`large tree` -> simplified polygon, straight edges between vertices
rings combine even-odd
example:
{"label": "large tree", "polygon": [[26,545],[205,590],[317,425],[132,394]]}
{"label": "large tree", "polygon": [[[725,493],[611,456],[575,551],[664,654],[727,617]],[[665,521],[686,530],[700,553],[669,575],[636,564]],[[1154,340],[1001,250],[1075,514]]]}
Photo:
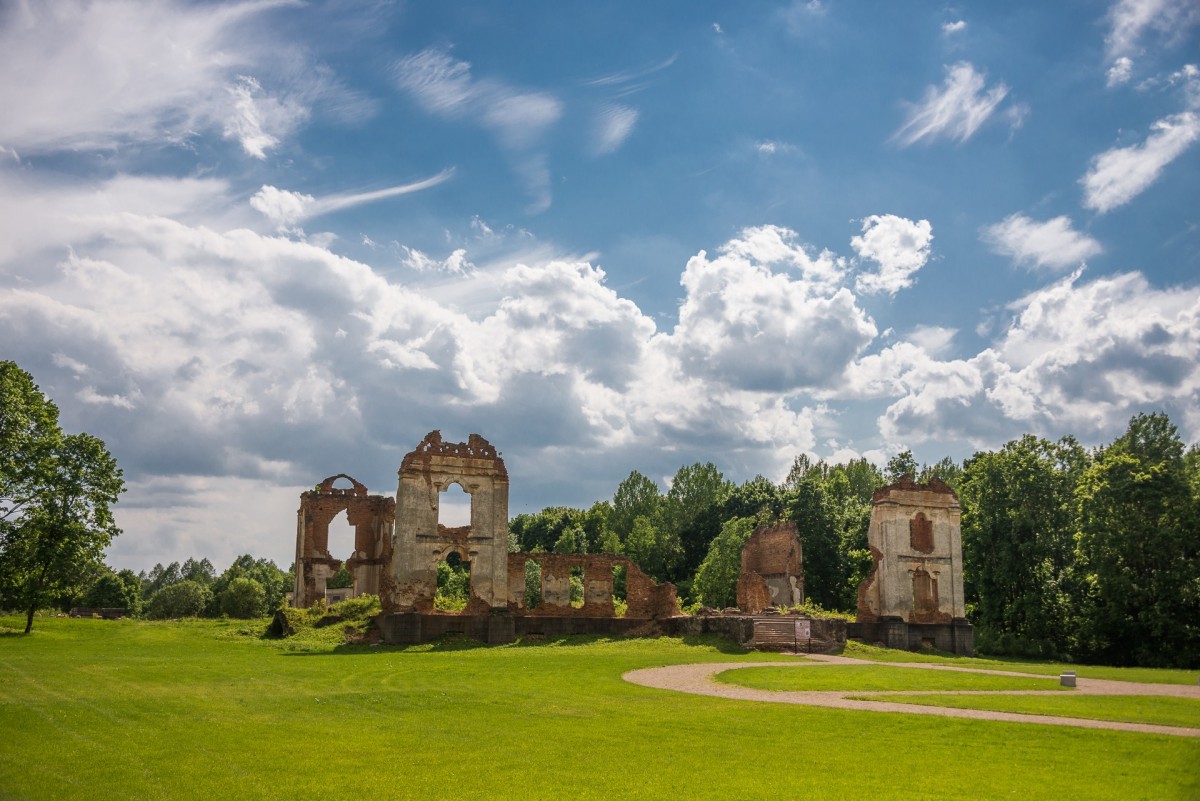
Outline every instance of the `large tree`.
{"label": "large tree", "polygon": [[0,603],[27,612],[26,633],[30,632],[35,611],[82,594],[91,581],[111,539],[119,533],[110,509],[124,488],[122,473],[100,439],[87,434],[63,435],[57,424],[57,408],[40,392],[28,374],[11,361],[0,362],[0,598]]}
{"label": "large tree", "polygon": [[1072,624],[1070,580],[1074,546],[1075,490],[1089,459],[1084,449],[1070,437],[1055,443],[1030,435],[1008,443],[996,452],[979,452],[968,461],[960,480],[959,493],[963,508],[962,527],[965,589],[968,603],[973,603],[979,642],[998,651],[1032,656],[1059,657],[1067,655]]}
{"label": "large tree", "polygon": [[1175,427],[1164,414],[1134,416],[1126,433],[1096,455],[1095,463],[1084,474],[1077,489],[1078,511],[1077,560],[1085,592],[1081,597],[1080,634],[1081,655],[1111,664],[1135,663],[1147,666],[1200,666],[1200,521],[1183,446]]}
{"label": "large tree", "polygon": [[705,556],[709,543],[719,534],[724,518],[721,513],[721,506],[732,487],[715,465],[710,462],[681,467],[676,473],[662,506],[663,527],[678,539],[683,550],[681,559],[672,578],[677,581],[691,578]]}

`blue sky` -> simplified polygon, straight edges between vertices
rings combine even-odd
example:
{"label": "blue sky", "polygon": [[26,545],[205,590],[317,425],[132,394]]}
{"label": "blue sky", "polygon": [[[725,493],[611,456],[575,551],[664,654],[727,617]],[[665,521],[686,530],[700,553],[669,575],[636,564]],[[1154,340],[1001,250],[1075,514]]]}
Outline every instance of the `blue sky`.
{"label": "blue sky", "polygon": [[140,568],[196,554],[222,566],[243,551],[290,563],[298,493],[330,474],[349,472],[376,492],[393,493],[399,459],[435,427],[453,441],[478,431],[503,451],[512,477],[512,513],[606,498],[635,467],[665,485],[680,464],[713,460],[731,479],[782,478],[796,455],[882,460],[907,447],[926,462],[992,447],[1027,432],[1109,442],[1137,411],[1167,410],[1189,443],[1200,439],[1200,14],[1191,0],[931,5],[834,2],[678,3],[106,2],[16,0],[0,12],[0,354],[24,366],[61,408],[63,427],[102,436],[127,473],[112,564]]}

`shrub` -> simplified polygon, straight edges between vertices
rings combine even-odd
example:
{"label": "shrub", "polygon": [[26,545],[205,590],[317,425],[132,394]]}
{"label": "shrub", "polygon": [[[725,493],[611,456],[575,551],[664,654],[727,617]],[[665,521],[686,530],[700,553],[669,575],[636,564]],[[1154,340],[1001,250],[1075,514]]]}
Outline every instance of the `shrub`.
{"label": "shrub", "polygon": [[266,606],[266,592],[261,583],[251,578],[242,576],[232,580],[220,596],[220,607],[223,613],[234,618],[254,618],[263,616]]}
{"label": "shrub", "polygon": [[203,611],[210,599],[210,593],[208,589],[195,581],[185,580],[162,588],[150,598],[146,616],[156,619],[188,617],[197,616]]}

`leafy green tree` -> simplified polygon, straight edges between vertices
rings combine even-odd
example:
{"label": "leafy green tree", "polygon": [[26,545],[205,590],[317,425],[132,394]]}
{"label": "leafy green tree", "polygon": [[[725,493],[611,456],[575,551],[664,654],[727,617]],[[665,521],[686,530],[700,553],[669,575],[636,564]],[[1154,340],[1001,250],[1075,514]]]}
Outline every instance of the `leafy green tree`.
{"label": "leafy green tree", "polygon": [[945,457],[933,465],[926,465],[921,468],[917,478],[920,483],[927,483],[935,478],[944,482],[958,494],[961,481],[964,475],[964,467],[954,461],[949,457]]}
{"label": "leafy green tree", "polygon": [[826,494],[823,478],[826,469],[807,471],[788,494],[787,509],[790,519],[795,522],[802,545],[806,596],[825,608],[836,608],[840,601],[843,578],[839,557],[839,537],[835,525],[836,521]]}
{"label": "leafy green tree", "polygon": [[1054,658],[1067,656],[1071,628],[1070,573],[1074,558],[1075,489],[1088,462],[1087,453],[1070,437],[1055,443],[1030,435],[1008,442],[999,452],[978,452],[967,462],[958,487],[963,510],[962,527],[966,601],[972,604],[980,642],[999,652]]}
{"label": "leafy green tree", "polygon": [[180,578],[195,581],[206,586],[212,584],[216,577],[215,569],[211,562],[206,558],[198,560],[189,557],[183,564],[179,571]]}
{"label": "leafy green tree", "polygon": [[660,526],[681,543],[682,555],[671,578],[677,581],[693,574],[704,557],[710,542],[719,533],[723,520],[722,505],[733,486],[710,461],[703,464],[697,463],[679,468],[672,481],[670,489],[661,504]]}
{"label": "leafy green tree", "polygon": [[537,513],[518,515],[510,521],[510,534],[515,534],[522,552],[551,551],[568,528],[584,525],[586,515],[578,509],[567,507],[547,507]]}
{"label": "leafy green tree", "polygon": [[232,580],[220,595],[219,601],[222,612],[230,617],[247,619],[252,618],[262,617],[266,610],[266,594],[264,588],[258,581],[245,576],[241,576]]}
{"label": "leafy green tree", "polygon": [[693,582],[693,593],[700,602],[711,607],[722,608],[732,606],[736,603],[736,588],[741,562],[741,550],[755,529],[755,520],[751,516],[726,521],[717,537],[712,541]]}
{"label": "leafy green tree", "polygon": [[1083,588],[1079,620],[1081,656],[1111,664],[1135,663],[1146,666],[1200,666],[1200,516],[1191,487],[1182,444],[1175,427],[1164,414],[1134,416],[1125,434],[1099,452],[1077,486],[1078,515],[1077,558]]}
{"label": "leafy green tree", "polygon": [[[173,562],[165,567],[160,563],[156,563],[149,573],[142,576],[142,590],[143,598],[147,600],[162,589],[184,579],[178,562]],[[206,586],[212,582],[209,581],[197,581]]]}
{"label": "leafy green tree", "polygon": [[887,484],[894,483],[905,475],[909,475],[915,479],[920,472],[920,468],[913,455],[912,450],[906,450],[890,458],[884,471]]}
{"label": "leafy green tree", "polygon": [[39,391],[29,375],[10,360],[0,362],[0,604],[26,612],[26,634],[32,629],[33,617],[37,609],[68,602],[82,594],[100,566],[104,550],[119,532],[110,509],[125,487],[120,470],[100,439],[87,434],[64,435],[58,427],[56,406]]}
{"label": "leafy green tree", "polygon": [[149,600],[146,613],[149,618],[158,619],[193,617],[201,615],[210,604],[212,595],[208,588],[194,581],[184,580],[165,587],[153,595]]}
{"label": "leafy green tree", "polygon": [[132,585],[125,581],[124,577],[109,570],[105,570],[96,578],[83,596],[82,602],[85,607],[94,608],[120,608],[125,610],[128,616],[136,616],[141,610],[140,582]]}
{"label": "leafy green tree", "polygon": [[289,574],[281,570],[271,561],[264,558],[256,559],[248,554],[243,554],[235,559],[228,569],[215,579],[209,588],[211,592],[206,613],[214,617],[222,613],[219,600],[227,587],[237,578],[244,577],[254,579],[264,588],[266,611],[271,612],[282,604],[286,591],[292,587],[292,580]]}
{"label": "leafy green tree", "polygon": [[587,536],[581,525],[574,525],[565,529],[555,543],[553,549],[553,553],[587,553]]}
{"label": "leafy green tree", "polygon": [[753,479],[731,488],[720,507],[721,526],[730,519],[741,517],[754,517],[759,525],[769,525],[783,517],[787,507],[787,499],[784,492],[763,475],[756,475]]}
{"label": "leafy green tree", "polygon": [[677,538],[670,532],[657,527],[646,516],[639,516],[634,521],[632,529],[625,543],[627,556],[648,575],[658,582],[666,581],[672,573],[682,553],[682,549]]}
{"label": "leafy green tree", "polygon": [[608,519],[608,526],[627,542],[637,518],[642,517],[651,522],[659,518],[662,499],[656,483],[635,469],[617,488],[612,504],[612,510]]}

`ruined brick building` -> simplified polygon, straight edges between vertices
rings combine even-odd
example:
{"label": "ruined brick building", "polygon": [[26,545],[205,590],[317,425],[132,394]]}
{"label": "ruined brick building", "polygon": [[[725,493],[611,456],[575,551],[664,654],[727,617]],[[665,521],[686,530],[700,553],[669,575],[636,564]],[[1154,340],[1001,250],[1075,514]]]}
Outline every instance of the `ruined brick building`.
{"label": "ruined brick building", "polygon": [[[740,615],[693,617],[680,615],[674,585],[656,583],[628,558],[605,554],[509,553],[508,472],[498,451],[477,433],[465,443],[445,442],[435,430],[401,461],[395,498],[369,494],[366,487],[344,474],[333,475],[302,495],[297,521],[294,605],[306,606],[327,596],[327,581],[344,565],[329,552],[329,524],[343,511],[354,530],[354,552],[344,563],[355,579],[351,594],[378,593],[384,610],[378,621],[385,641],[401,643],[425,642],[447,633],[461,633],[489,642],[506,642],[525,635],[602,634],[689,634],[713,631],[746,643],[754,640],[755,615],[804,601],[803,558],[800,537],[793,521],[757,529],[743,549],[737,592]],[[876,492],[869,536],[875,566],[860,590],[857,636],[903,648],[933,645],[950,651],[970,652],[970,628],[963,617],[958,498],[943,484],[917,485],[908,479]],[[452,560],[469,568],[469,601],[460,613],[443,612],[435,608],[438,563]],[[445,491],[456,484],[470,499],[469,524],[450,528],[438,522]],[[613,594],[618,575],[623,579],[627,612],[617,617]],[[570,586],[573,576],[584,589],[581,604],[571,604]],[[526,602],[530,576],[537,585],[535,607]],[[346,489],[334,486],[340,480],[350,483]]]}

